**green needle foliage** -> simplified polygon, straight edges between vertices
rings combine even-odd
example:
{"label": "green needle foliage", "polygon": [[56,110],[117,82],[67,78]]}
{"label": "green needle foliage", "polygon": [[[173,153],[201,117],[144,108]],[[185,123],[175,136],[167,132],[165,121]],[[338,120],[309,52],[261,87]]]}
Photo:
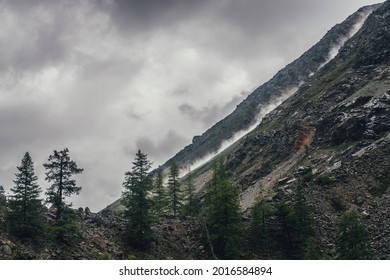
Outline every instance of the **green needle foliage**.
{"label": "green needle foliage", "polygon": [[158,170],[156,174],[156,176],[154,184],[154,212],[156,216],[162,216],[166,214],[167,213],[168,201],[167,193],[166,192],[163,181],[163,175],[162,170]]}
{"label": "green needle foliage", "polygon": [[6,203],[6,199],[4,187],[0,185],[0,213],[2,213],[5,209]]}
{"label": "green needle foliage", "polygon": [[355,211],[344,213],[340,220],[338,233],[336,243],[338,254],[339,254],[338,259],[351,260],[366,259],[370,259],[371,255],[368,245],[370,238],[368,233],[364,226],[359,222],[357,214]]}
{"label": "green needle foliage", "polygon": [[178,214],[182,206],[182,190],[180,189],[179,176],[179,167],[177,163],[173,162],[170,168],[170,171],[168,179],[168,191],[171,210],[173,214],[175,218]]}
{"label": "green needle foliage", "polygon": [[189,169],[185,183],[185,199],[186,203],[184,207],[184,211],[186,215],[190,216],[194,216],[198,211],[197,202],[196,204],[195,186],[193,183],[193,176],[191,170]]}
{"label": "green needle foliage", "polygon": [[147,248],[152,240],[154,240],[154,235],[151,226],[155,219],[151,212],[153,203],[149,195],[153,188],[153,183],[149,175],[149,171],[151,167],[151,162],[147,159],[147,155],[138,150],[133,163],[132,171],[126,172],[125,175],[125,180],[123,184],[125,190],[122,195],[123,199],[123,203],[126,209],[125,214],[127,221],[125,233],[126,242],[130,245],[137,248],[143,249]]}
{"label": "green needle foliage", "polygon": [[268,250],[270,243],[269,229],[267,223],[270,218],[272,214],[272,210],[270,206],[266,205],[265,200],[259,200],[254,206],[252,210],[251,231],[252,238],[254,247],[258,250],[263,252]]}
{"label": "green needle foliage", "polygon": [[224,259],[234,259],[238,258],[240,251],[240,241],[242,234],[242,215],[240,209],[239,199],[237,190],[228,179],[225,167],[222,162],[217,162],[214,167],[214,174],[207,198],[208,212],[208,224],[210,239],[214,251],[217,256]]}
{"label": "green needle foliage", "polygon": [[74,194],[78,195],[82,188],[76,185],[76,181],[71,176],[81,173],[84,169],[79,168],[75,162],[71,160],[69,155],[69,151],[66,147],[65,149],[59,152],[55,150],[53,154],[49,156],[48,163],[43,164],[43,165],[47,171],[46,174],[46,180],[52,183],[51,187],[49,187],[46,193],[47,197],[47,202],[51,203],[56,210],[56,219],[57,221],[61,220],[64,212],[68,205],[64,201],[65,197],[68,197]]}
{"label": "green needle foliage", "polygon": [[14,235],[20,238],[35,238],[42,234],[43,228],[43,209],[41,201],[39,197],[41,190],[37,183],[37,176],[35,176],[33,162],[28,152],[26,152],[19,167],[17,167],[18,173],[15,174],[16,178],[14,181],[14,187],[10,189],[12,193],[9,203],[9,210],[6,218],[10,232]]}
{"label": "green needle foliage", "polygon": [[72,176],[81,173],[84,169],[79,168],[75,162],[70,159],[69,151],[66,147],[63,151],[58,151],[54,150],[53,155],[50,155],[48,161],[50,162],[42,165],[46,168],[46,180],[53,183],[48,189],[46,193],[47,197],[46,201],[52,204],[52,206],[55,210],[55,221],[50,230],[51,236],[61,244],[72,246],[78,241],[81,235],[80,231],[76,223],[77,218],[73,210],[70,208],[71,204],[66,204],[65,197],[68,197],[74,194],[78,195],[81,190],[81,187],[77,186],[75,181]]}

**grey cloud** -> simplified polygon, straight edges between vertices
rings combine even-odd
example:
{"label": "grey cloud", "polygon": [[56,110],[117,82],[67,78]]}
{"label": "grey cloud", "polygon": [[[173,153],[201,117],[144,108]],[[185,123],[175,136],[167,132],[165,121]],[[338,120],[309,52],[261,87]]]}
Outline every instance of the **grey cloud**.
{"label": "grey cloud", "polygon": [[248,91],[265,80],[316,42],[328,29],[371,0],[290,1],[230,0],[217,1],[164,0],[0,0],[0,117],[0,184],[10,187],[17,166],[26,150],[31,153],[41,180],[44,180],[42,165],[54,149],[70,148],[71,155],[86,171],[79,177],[83,190],[74,206],[88,206],[97,211],[120,196],[124,169],[130,169],[136,148],[140,148],[149,155],[151,160],[161,164],[186,145],[194,135],[199,134],[232,111],[247,94],[236,94],[242,90]]}
{"label": "grey cloud", "polygon": [[195,15],[206,6],[210,3],[210,1],[202,0],[192,1],[194,0],[147,0],[113,0],[108,4],[102,0],[98,6],[102,9],[110,11],[112,19],[120,29],[122,31],[129,32],[129,31],[138,33],[142,31],[166,27],[176,23],[181,20]]}
{"label": "grey cloud", "polygon": [[[21,72],[36,71],[46,66],[61,63],[66,60],[69,53],[69,42],[66,42],[62,37],[66,31],[69,21],[69,14],[60,12],[61,8],[59,5],[54,5],[49,3],[50,1],[42,1],[6,1],[4,6],[10,8],[1,10],[4,18],[3,27],[10,27],[12,33],[7,34],[7,40],[2,42],[3,54],[0,58],[0,70],[3,71]],[[47,9],[54,10],[44,21],[40,15],[38,7],[44,10]],[[11,26],[16,22],[8,21],[9,17],[16,19],[17,26]],[[11,12],[11,15],[6,14]]]}
{"label": "grey cloud", "polygon": [[232,112],[236,105],[237,105],[249,94],[243,91],[241,94],[233,97],[230,101],[223,105],[215,104],[198,109],[192,105],[188,103],[184,103],[179,106],[179,110],[181,113],[190,117],[192,121],[202,122],[206,128],[212,125],[227,115]]}
{"label": "grey cloud", "polygon": [[177,153],[177,147],[183,146],[187,144],[187,140],[176,132],[172,130],[170,130],[163,136],[156,138],[152,138],[148,136],[139,137],[136,141],[136,146],[140,149],[145,153],[152,156],[150,158],[153,160],[161,162],[161,159],[166,159],[168,155],[173,156],[176,151]]}

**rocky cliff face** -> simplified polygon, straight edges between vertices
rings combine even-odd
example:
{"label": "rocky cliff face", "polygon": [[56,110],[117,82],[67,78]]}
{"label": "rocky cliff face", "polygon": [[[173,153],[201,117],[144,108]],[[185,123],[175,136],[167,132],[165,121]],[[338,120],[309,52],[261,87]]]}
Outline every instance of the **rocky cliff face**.
{"label": "rocky cliff face", "polygon": [[296,60],[288,65],[277,73],[271,80],[254,90],[242,103],[238,105],[234,112],[216,124],[200,136],[195,136],[192,143],[179,152],[171,159],[163,165],[164,170],[174,160],[182,166],[190,165],[196,161],[208,155],[216,152],[221,148],[221,144],[225,141],[232,138],[236,133],[247,129],[258,121],[266,113],[270,111],[269,105],[277,105],[287,98],[302,84],[308,81],[312,75],[329,62],[337,52],[340,47],[356,32],[369,14],[379,6],[375,5],[362,8],[342,22],[334,27],[316,44]]}

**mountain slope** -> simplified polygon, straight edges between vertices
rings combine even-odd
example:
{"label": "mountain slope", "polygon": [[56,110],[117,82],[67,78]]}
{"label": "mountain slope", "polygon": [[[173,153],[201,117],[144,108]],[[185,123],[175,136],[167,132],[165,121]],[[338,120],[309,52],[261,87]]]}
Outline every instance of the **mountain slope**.
{"label": "mountain slope", "polygon": [[308,80],[311,76],[332,59],[335,54],[345,41],[351,37],[359,28],[369,14],[378,6],[374,5],[361,8],[342,23],[335,26],[316,44],[295,61],[291,63],[281,70],[269,81],[259,87],[253,92],[228,116],[213,126],[200,136],[195,136],[192,143],[179,152],[171,159],[166,162],[162,167],[164,170],[174,160],[182,166],[190,165],[210,154],[217,152],[220,148],[223,142],[231,138],[237,133],[241,131],[246,130],[258,122],[267,113],[277,105],[290,96],[300,85]]}
{"label": "mountain slope", "polygon": [[[240,190],[240,197],[243,210],[250,209],[257,199],[266,199],[271,206],[280,201],[293,201],[298,181],[303,182],[303,191],[312,207],[316,226],[320,235],[322,250],[331,257],[335,257],[335,244],[338,222],[343,211],[356,210],[371,236],[371,245],[375,258],[390,259],[390,196],[389,192],[390,178],[390,83],[390,1],[386,1],[369,16],[363,26],[351,39],[347,40],[337,56],[306,81],[297,92],[264,118],[260,124],[249,134],[221,154],[225,160],[232,179]],[[199,189],[210,179],[212,173],[209,163],[195,171],[195,181]]]}

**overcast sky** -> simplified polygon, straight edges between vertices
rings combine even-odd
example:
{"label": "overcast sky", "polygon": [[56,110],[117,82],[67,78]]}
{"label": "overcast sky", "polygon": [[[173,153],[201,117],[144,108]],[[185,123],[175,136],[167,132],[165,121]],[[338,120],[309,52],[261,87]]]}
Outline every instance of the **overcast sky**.
{"label": "overcast sky", "polygon": [[200,134],[229,113],[255,88],[264,82],[318,41],[331,27],[340,22],[363,5],[381,2],[365,0],[295,0],[112,0],[0,0],[0,184],[8,190],[23,156],[27,150],[32,157],[42,190],[46,190],[49,185],[45,180],[43,164],[54,151],[69,147],[71,157],[85,171],[75,179],[83,189],[79,196],[73,200],[76,207],[90,207],[92,211],[98,211],[121,196],[124,171],[131,170],[131,163],[138,148],[142,149],[157,167],[190,143],[194,135]]}

